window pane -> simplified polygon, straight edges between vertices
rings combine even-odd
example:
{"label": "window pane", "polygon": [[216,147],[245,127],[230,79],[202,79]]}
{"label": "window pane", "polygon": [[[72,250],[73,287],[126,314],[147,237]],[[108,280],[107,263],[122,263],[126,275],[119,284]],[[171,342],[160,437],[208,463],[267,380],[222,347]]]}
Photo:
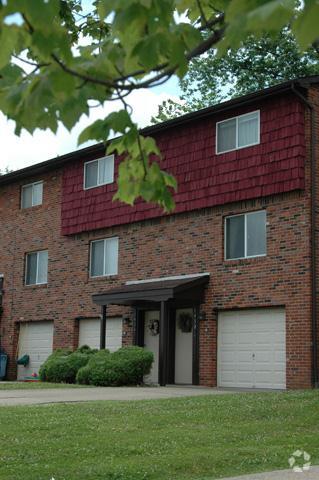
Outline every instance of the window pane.
{"label": "window pane", "polygon": [[35,252],[36,253],[31,253],[27,255],[26,260],[26,283],[27,285],[36,284],[37,268],[37,253]]}
{"label": "window pane", "polygon": [[27,208],[32,207],[32,185],[21,188],[23,189],[22,190],[22,208]]}
{"label": "window pane", "polygon": [[99,160],[99,185],[105,184],[112,183],[114,178],[114,156],[112,155],[110,156],[109,156]]}
{"label": "window pane", "polygon": [[98,161],[94,161],[89,163],[85,165],[85,188],[89,188],[92,187],[97,186],[98,174]]}
{"label": "window pane", "polygon": [[100,240],[102,241],[98,241],[92,242],[91,247],[91,276],[102,276],[104,273],[104,240]]}
{"label": "window pane", "polygon": [[34,206],[43,204],[42,203],[43,185],[42,183],[38,183],[33,185],[33,200],[32,205]]}
{"label": "window pane", "polygon": [[42,252],[38,252],[38,268],[37,283],[47,283],[48,263],[48,252],[46,251],[40,251]]}
{"label": "window pane", "polygon": [[106,240],[106,245],[105,266],[105,274],[108,275],[116,275],[118,272],[118,238],[112,238]]}
{"label": "window pane", "polygon": [[225,151],[231,150],[236,148],[236,119],[232,119],[218,124],[217,129],[218,130],[217,135],[217,139],[218,143],[217,150],[218,153]]}
{"label": "window pane", "polygon": [[245,225],[244,214],[239,216],[231,217],[226,219],[226,259],[232,259],[241,258],[245,256]]}
{"label": "window pane", "polygon": [[266,211],[262,211],[247,215],[247,256],[252,256],[266,254]]}
{"label": "window pane", "polygon": [[259,124],[259,116],[257,112],[251,114],[243,116],[238,118],[238,147],[241,147],[257,143],[259,140],[258,136]]}

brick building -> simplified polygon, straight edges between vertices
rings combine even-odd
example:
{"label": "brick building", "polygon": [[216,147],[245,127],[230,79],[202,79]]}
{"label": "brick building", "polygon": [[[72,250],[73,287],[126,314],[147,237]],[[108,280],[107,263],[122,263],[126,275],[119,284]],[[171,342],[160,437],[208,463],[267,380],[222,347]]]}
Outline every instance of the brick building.
{"label": "brick building", "polygon": [[[164,385],[174,383],[234,387],[287,388],[308,388],[318,383],[317,299],[318,261],[317,251],[318,195],[316,186],[319,152],[317,136],[319,112],[319,77],[312,77],[286,83],[160,124],[144,129],[142,133],[155,137],[163,155],[163,168],[176,176],[179,186],[175,195],[176,211],[168,216],[155,206],[138,201],[134,207],[110,201],[116,189],[118,158],[105,157],[103,145],[92,146],[0,177],[0,273],[2,285],[0,329],[2,346],[9,355],[8,378],[24,378],[35,372],[54,347],[75,347],[82,344],[113,349],[133,343],[149,348],[155,353],[155,364],[148,380]],[[30,365],[16,367],[16,359],[25,353],[30,356]]]}

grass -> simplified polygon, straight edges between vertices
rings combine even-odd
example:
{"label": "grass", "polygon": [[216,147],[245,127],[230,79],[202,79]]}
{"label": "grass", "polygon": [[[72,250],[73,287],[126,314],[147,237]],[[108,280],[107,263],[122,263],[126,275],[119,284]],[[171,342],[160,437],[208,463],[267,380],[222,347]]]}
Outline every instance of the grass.
{"label": "grass", "polygon": [[80,388],[87,387],[87,386],[72,384],[55,383],[35,382],[1,382],[0,380],[0,391],[3,390],[10,390],[33,389],[41,389],[64,388]]}
{"label": "grass", "polygon": [[263,471],[288,468],[287,458],[298,448],[303,449],[310,453],[313,464],[319,463],[319,394],[315,391],[304,392],[239,394],[133,402],[98,402],[19,407],[0,407],[0,480],[50,480],[52,476],[57,480],[203,480]]}

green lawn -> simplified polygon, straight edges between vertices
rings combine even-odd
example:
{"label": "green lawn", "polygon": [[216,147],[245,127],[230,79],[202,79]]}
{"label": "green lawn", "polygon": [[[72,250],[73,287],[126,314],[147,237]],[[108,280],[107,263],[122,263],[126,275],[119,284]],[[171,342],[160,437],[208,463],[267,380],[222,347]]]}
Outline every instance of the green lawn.
{"label": "green lawn", "polygon": [[87,387],[87,386],[72,384],[63,384],[59,383],[57,384],[53,383],[33,382],[1,382],[0,380],[0,390],[10,390],[33,389],[41,389],[64,388],[80,388]]}
{"label": "green lawn", "polygon": [[150,401],[128,402],[99,402],[20,407],[0,407],[0,479],[7,480],[61,480],[127,480],[214,479],[226,476],[287,468],[287,459],[296,448],[304,449],[311,454],[313,463],[319,463],[319,393],[312,391],[302,392],[251,394],[242,394]]}

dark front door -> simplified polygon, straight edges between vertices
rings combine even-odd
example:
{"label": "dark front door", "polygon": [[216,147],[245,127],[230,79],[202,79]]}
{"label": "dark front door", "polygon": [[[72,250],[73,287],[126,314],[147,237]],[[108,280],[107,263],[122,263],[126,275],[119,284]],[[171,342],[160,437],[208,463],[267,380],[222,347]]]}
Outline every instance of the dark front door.
{"label": "dark front door", "polygon": [[173,384],[198,384],[198,331],[197,308],[191,307],[176,308],[171,306],[165,310],[165,319],[162,318],[160,310],[137,310],[135,340],[135,344],[143,346],[154,353],[154,362],[151,373],[145,380],[148,383]]}

